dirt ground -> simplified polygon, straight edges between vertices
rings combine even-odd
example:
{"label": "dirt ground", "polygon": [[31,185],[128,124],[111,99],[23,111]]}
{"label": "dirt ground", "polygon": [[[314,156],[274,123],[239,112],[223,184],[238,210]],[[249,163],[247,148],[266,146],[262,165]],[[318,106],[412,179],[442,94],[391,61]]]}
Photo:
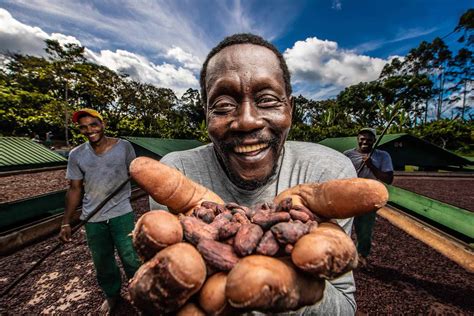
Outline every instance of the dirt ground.
{"label": "dirt ground", "polygon": [[[386,315],[412,314],[433,315],[474,315],[474,275],[468,272],[432,249],[392,225],[382,217],[377,217],[373,241],[373,245],[368,268],[354,271],[357,289],[356,296],[359,314]],[[85,239],[84,233],[81,229],[72,242],[50,257],[6,296],[0,298],[0,315],[32,314],[96,314],[103,299],[102,294],[97,284],[92,263]],[[0,292],[4,288],[56,243],[55,236],[8,256],[0,257]],[[465,198],[458,195],[467,182],[459,182],[459,188],[455,189],[452,182],[444,189],[446,197],[457,203]],[[31,183],[31,179],[39,179],[43,177],[30,178],[29,186],[18,186],[13,192],[19,197],[20,187],[37,192],[43,182]],[[132,204],[138,215],[147,210],[147,198],[143,197]],[[137,313],[129,303],[123,301],[119,310],[119,315],[133,315]],[[54,190],[64,188],[64,183],[58,180],[54,186]],[[54,176],[50,174],[45,177],[51,183]],[[0,191],[4,184],[0,177]],[[417,188],[422,187],[424,182],[419,182]],[[64,177],[61,173],[56,172],[58,177]],[[125,284],[124,280],[123,293],[125,294]],[[15,183],[24,184],[21,180]],[[434,187],[442,185],[438,183]],[[412,179],[409,183],[413,185]]]}

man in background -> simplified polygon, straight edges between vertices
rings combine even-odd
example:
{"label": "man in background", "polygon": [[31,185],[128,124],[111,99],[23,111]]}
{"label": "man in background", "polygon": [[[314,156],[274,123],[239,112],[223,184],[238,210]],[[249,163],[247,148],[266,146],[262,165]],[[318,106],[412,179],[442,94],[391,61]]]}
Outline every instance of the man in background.
{"label": "man in background", "polygon": [[[60,239],[64,242],[69,242],[71,238],[71,230],[70,223],[72,215],[80,203],[82,190],[84,189],[81,219],[85,219],[111,192],[129,177],[129,165],[135,157],[135,153],[131,144],[125,140],[105,136],[105,124],[101,115],[93,109],[83,109],[74,113],[73,122],[78,124],[80,131],[89,141],[78,146],[71,151],[69,156],[66,177],[70,183],[66,196],[65,212],[60,233]],[[95,215],[85,225],[87,240],[94,264],[99,285],[107,297],[101,307],[100,312],[112,314],[120,298],[121,280],[120,272],[116,262],[114,253],[116,248],[127,277],[132,278],[140,264],[133,247],[130,235],[134,227],[134,217],[132,208],[130,203],[131,187],[129,182]]]}
{"label": "man in background", "polygon": [[[358,177],[363,178],[379,180],[387,184],[391,184],[393,180],[393,167],[391,158],[388,152],[376,149],[372,153],[371,157],[369,157],[376,139],[376,134],[375,129],[369,128],[362,128],[357,135],[357,141],[358,147],[344,152],[345,155],[350,158],[354,166],[358,172]],[[359,253],[359,264],[363,267],[367,267],[367,258],[370,253],[373,227],[375,223],[376,213],[372,212],[354,218],[354,227],[357,238],[357,249]]]}

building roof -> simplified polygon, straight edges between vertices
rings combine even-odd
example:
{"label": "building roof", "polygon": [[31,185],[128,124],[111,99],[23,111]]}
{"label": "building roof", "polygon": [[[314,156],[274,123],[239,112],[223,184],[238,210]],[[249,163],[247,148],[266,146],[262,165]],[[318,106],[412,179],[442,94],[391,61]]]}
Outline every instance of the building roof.
{"label": "building roof", "polygon": [[[326,138],[318,143],[334,149],[340,152],[343,152],[350,149],[357,147],[357,136],[352,136],[348,137]],[[408,134],[404,133],[398,134],[388,134],[383,136],[379,144],[381,146],[387,143],[397,139]]]}
{"label": "building roof", "polygon": [[145,155],[146,156],[157,156],[160,158],[167,154],[171,152],[177,151],[181,151],[191,149],[203,145],[200,141],[195,140],[179,139],[163,139],[159,138],[139,137],[135,137],[129,136],[123,138],[131,142],[135,149],[137,156]]}
{"label": "building roof", "polygon": [[[377,148],[386,151],[391,155],[393,164],[396,170],[402,169],[407,165],[417,166],[428,169],[439,169],[454,166],[463,167],[469,165],[473,165],[471,161],[426,141],[411,135],[403,133],[404,134],[392,134],[384,135]],[[357,147],[357,136],[350,137],[328,138],[318,143],[332,148],[341,152],[353,148]]]}
{"label": "building roof", "polygon": [[67,159],[40,144],[34,142],[30,139],[26,137],[0,137],[0,171],[22,170],[23,169],[37,168],[63,165],[67,164]]}

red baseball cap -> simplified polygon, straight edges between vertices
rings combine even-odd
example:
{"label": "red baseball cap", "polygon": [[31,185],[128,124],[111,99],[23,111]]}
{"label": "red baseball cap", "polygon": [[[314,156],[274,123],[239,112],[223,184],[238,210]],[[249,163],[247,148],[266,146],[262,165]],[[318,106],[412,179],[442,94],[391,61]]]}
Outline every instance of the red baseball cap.
{"label": "red baseball cap", "polygon": [[93,109],[85,108],[84,108],[75,112],[72,117],[72,121],[75,123],[77,123],[80,116],[85,115],[95,117],[103,121],[103,118],[100,113]]}

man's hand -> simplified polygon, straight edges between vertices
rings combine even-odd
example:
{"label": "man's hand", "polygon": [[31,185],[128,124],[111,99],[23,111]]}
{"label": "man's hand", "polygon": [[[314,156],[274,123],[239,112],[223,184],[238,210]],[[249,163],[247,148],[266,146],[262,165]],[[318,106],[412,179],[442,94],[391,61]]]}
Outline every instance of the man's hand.
{"label": "man's hand", "polygon": [[372,168],[374,168],[373,162],[371,158],[367,155],[362,158],[363,162],[368,168],[372,170]]}
{"label": "man's hand", "polygon": [[59,238],[63,243],[67,243],[71,241],[71,228],[69,224],[63,224],[65,225],[61,225],[61,229],[60,231]]}

